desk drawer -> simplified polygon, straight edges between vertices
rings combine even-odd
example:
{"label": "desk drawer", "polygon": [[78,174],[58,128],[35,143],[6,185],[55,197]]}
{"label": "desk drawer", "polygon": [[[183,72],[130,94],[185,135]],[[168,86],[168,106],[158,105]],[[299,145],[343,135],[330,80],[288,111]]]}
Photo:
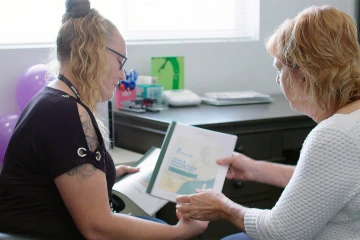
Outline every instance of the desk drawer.
{"label": "desk drawer", "polygon": [[243,135],[239,134],[235,150],[241,152],[239,148],[239,146],[241,146],[244,154],[252,158],[260,160],[263,159],[270,159],[272,156],[273,148],[272,150],[273,143],[272,145],[273,137],[271,132],[266,132],[268,133],[263,133],[247,134]]}
{"label": "desk drawer", "polygon": [[270,191],[270,187],[271,186],[258,183],[250,182],[240,182],[242,183],[238,185],[239,181],[230,180],[226,180],[223,187],[223,191],[222,191],[228,198],[233,199],[239,198],[244,196],[248,196],[260,194],[269,193]]}
{"label": "desk drawer", "polygon": [[297,129],[285,131],[283,133],[283,141],[282,139],[283,144],[283,148],[284,150],[293,149],[298,149],[302,148],[303,143],[309,133],[311,132],[312,128],[305,128],[301,129]]}

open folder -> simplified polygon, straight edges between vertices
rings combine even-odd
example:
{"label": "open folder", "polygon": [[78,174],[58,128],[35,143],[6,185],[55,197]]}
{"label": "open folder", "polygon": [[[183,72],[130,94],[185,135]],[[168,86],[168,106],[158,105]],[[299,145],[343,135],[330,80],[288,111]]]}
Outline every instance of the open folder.
{"label": "open folder", "polygon": [[[140,167],[140,172],[125,175],[122,177],[118,178],[112,189],[114,194],[123,200],[129,200],[136,205],[149,216],[153,215],[167,203],[168,201],[152,196],[146,192],[155,166],[159,156],[160,152],[159,148],[152,147],[152,148],[148,150],[140,160],[134,164],[134,167]],[[128,212],[133,212],[133,210],[128,210]],[[125,202],[125,208],[127,207]]]}
{"label": "open folder", "polygon": [[136,173],[126,175],[118,179],[112,189],[114,194],[122,199],[129,200],[149,216],[153,215],[169,201],[175,202],[176,196],[196,193],[196,189],[212,189],[217,192],[221,192],[225,179],[228,168],[228,166],[221,166],[216,163],[216,159],[231,156],[237,140],[237,136],[213,131],[183,124],[176,122],[172,122],[169,126],[161,148],[152,147],[144,155],[134,166],[140,167],[140,171]]}
{"label": "open folder", "polygon": [[194,194],[197,189],[212,189],[217,192],[221,192],[225,179],[228,168],[228,166],[221,166],[216,163],[216,159],[231,156],[237,140],[237,136],[213,131],[183,124],[176,122],[172,122],[169,127],[166,135],[153,173],[148,187],[147,192],[154,196],[174,202],[178,195],[183,195]]}

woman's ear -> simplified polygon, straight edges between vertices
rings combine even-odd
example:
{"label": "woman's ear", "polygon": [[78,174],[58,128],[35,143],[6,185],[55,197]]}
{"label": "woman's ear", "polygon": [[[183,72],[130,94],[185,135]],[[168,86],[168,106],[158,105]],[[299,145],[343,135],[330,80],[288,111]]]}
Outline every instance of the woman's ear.
{"label": "woman's ear", "polygon": [[302,84],[303,88],[304,86],[304,91],[307,95],[309,92],[309,86],[310,84],[309,79],[305,73],[304,75],[304,73],[300,68],[299,71],[300,77]]}
{"label": "woman's ear", "polygon": [[304,84],[304,83],[308,83],[308,78],[304,73],[302,70],[303,69],[297,69],[296,71],[298,72],[296,73],[299,80]]}
{"label": "woman's ear", "polygon": [[306,96],[308,94],[309,86],[309,82],[307,77],[304,73],[301,68],[298,68],[294,70],[294,77],[296,78],[297,88],[299,92],[299,96],[300,95]]}
{"label": "woman's ear", "polygon": [[300,80],[304,83],[306,80],[305,74],[303,73],[302,69],[297,69],[298,71],[299,76],[298,74],[298,76]]}

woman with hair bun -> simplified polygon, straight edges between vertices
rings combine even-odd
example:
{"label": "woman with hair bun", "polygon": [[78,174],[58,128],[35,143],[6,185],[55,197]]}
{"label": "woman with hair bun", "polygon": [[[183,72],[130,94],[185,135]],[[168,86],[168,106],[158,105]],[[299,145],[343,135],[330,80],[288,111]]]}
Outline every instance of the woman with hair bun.
{"label": "woman with hair bun", "polygon": [[5,155],[3,168],[0,177],[0,232],[15,233],[49,239],[185,239],[200,234],[206,229],[208,222],[194,220],[180,219],[177,225],[173,226],[113,212],[112,206],[111,191],[116,178],[125,173],[133,173],[140,169],[122,166],[115,168],[114,163],[106,148],[106,139],[101,122],[97,120],[94,113],[98,103],[111,99],[118,81],[125,79],[124,68],[127,58],[125,41],[114,24],[100,15],[98,11],[91,9],[89,0],[66,0],[66,9],[57,38],[57,56],[60,66],[58,78],[47,85],[27,105],[18,121]]}

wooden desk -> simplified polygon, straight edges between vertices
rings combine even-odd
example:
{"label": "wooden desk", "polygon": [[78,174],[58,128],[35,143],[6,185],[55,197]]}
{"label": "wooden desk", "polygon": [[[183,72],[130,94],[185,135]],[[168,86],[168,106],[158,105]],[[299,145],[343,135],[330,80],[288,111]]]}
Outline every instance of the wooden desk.
{"label": "wooden desk", "polygon": [[[283,95],[273,95],[274,102],[269,104],[263,104],[228,106],[219,107],[208,105],[201,105],[197,107],[174,108],[158,113],[135,113],[115,110],[114,114],[115,134],[115,145],[119,147],[143,154],[152,146],[160,147],[165,136],[170,121],[176,121],[195,126],[216,131],[237,134],[238,140],[235,150],[255,159],[296,165],[304,139],[316,124],[312,119],[292,110],[288,102]],[[223,193],[235,202],[251,207],[266,209],[273,208],[283,189],[256,183],[248,183],[226,180],[223,189]],[[223,221],[218,221],[210,224],[208,228],[203,235],[203,239],[219,239],[227,235],[238,232],[238,230],[230,224]],[[170,203],[158,212],[156,216],[172,224],[177,222],[175,214],[175,204]]]}

